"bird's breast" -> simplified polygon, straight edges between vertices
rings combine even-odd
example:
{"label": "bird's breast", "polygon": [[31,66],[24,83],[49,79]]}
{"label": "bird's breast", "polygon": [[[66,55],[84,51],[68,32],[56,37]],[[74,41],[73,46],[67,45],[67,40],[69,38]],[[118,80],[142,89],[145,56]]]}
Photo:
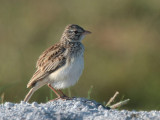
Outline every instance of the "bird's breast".
{"label": "bird's breast", "polygon": [[66,64],[62,67],[60,68],[56,71],[52,73],[51,74],[50,76],[49,74],[49,80],[54,88],[59,89],[61,89],[66,88],[75,84],[79,79],[81,75],[84,68],[84,60],[83,55],[79,55],[81,56],[68,58]]}

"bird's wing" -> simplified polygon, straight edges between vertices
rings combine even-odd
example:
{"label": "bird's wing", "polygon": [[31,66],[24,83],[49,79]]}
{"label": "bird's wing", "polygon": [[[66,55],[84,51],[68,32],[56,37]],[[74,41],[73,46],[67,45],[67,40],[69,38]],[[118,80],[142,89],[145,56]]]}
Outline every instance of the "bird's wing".
{"label": "bird's wing", "polygon": [[55,71],[61,67],[66,63],[66,55],[67,50],[61,45],[59,44],[61,43],[58,43],[45,50],[39,58],[37,62],[36,68],[37,66],[37,70],[33,75],[33,76],[27,85],[27,88],[31,86],[33,87],[37,82],[42,80],[46,77],[51,73]]}

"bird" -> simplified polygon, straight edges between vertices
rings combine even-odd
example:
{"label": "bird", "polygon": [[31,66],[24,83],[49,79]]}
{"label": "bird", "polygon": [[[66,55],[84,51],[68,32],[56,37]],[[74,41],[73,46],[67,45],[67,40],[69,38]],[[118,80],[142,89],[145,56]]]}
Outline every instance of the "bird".
{"label": "bird", "polygon": [[44,51],[40,56],[37,61],[36,66],[37,69],[30,80],[27,85],[27,88],[31,88],[29,92],[27,94],[24,99],[25,102],[28,102],[35,91],[36,91],[40,88],[45,85],[49,85],[48,86],[57,96],[56,100],[59,99],[65,99],[70,98],[64,94],[61,90],[67,88],[76,84],[82,74],[84,67],[84,46],[82,43],[82,41],[86,35],[90,34],[91,32],[83,28],[76,24],[70,24],[66,26],[61,38],[60,38],[59,42],[58,42]]}

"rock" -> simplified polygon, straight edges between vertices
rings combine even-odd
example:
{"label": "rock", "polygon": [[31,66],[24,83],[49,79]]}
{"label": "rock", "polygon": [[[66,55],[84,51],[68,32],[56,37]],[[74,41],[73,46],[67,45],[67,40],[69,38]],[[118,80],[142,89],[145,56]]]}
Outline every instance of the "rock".
{"label": "rock", "polygon": [[159,120],[160,118],[160,111],[152,111],[148,112],[146,111],[142,111],[136,112],[138,111],[118,110],[110,110],[102,105],[92,100],[90,100],[83,98],[74,98],[70,100],[58,100],[50,102],[38,104],[37,102],[34,102],[30,104],[22,101],[18,104],[17,102],[16,104],[8,102],[5,103],[0,105],[0,120],[49,120],[63,120],[67,119],[73,120],[71,119],[82,120],[94,119],[97,120],[121,120],[119,119],[126,120],[139,120],[146,119]]}

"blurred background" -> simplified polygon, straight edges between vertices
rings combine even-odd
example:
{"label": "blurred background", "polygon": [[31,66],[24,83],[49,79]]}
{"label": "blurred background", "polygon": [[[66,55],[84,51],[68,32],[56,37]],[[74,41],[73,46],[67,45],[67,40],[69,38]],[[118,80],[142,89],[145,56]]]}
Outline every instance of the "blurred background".
{"label": "blurred background", "polygon": [[[4,94],[4,101],[19,102],[24,99],[25,96],[29,90],[26,86],[36,69],[35,68],[36,62],[39,56],[45,49],[58,42],[65,27],[67,25],[71,23],[77,24],[92,32],[92,34],[87,36],[83,41],[85,48],[85,68],[83,74],[77,84],[69,89],[64,90],[65,93],[73,96],[82,97],[88,97],[88,91],[93,87],[91,94],[91,98],[101,103],[107,102],[112,95],[117,91],[121,92],[117,101],[127,98],[132,100],[124,108],[131,110],[149,110],[153,109],[160,110],[160,37],[160,1],[156,0],[101,0],[97,1],[85,0],[78,1],[72,0],[67,1],[61,0],[4,0],[0,0],[0,95]],[[46,85],[35,93],[31,99],[31,101],[44,102],[50,98],[50,90]]]}

